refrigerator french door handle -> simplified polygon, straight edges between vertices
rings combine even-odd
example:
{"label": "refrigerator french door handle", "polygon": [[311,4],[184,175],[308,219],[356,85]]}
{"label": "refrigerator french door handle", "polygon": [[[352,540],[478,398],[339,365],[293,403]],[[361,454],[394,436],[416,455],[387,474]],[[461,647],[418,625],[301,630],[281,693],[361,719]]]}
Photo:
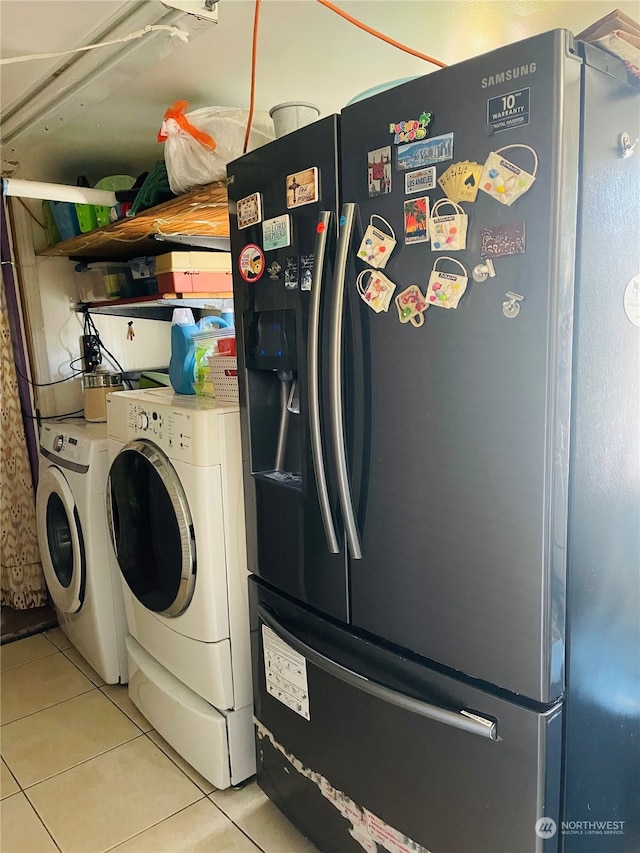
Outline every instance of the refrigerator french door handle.
{"label": "refrigerator french door handle", "polygon": [[394,690],[372,681],[332,660],[311,647],[288,630],[262,605],[258,605],[258,614],[264,623],[295,651],[319,668],[349,685],[378,699],[433,721],[448,725],[491,740],[498,740],[497,727],[495,721],[483,717],[474,712],[463,709],[457,712],[435,706]]}
{"label": "refrigerator french door handle", "polygon": [[319,359],[319,339],[321,294],[328,233],[331,217],[331,211],[321,211],[316,233],[314,270],[312,279],[308,334],[308,375],[310,432],[312,456],[316,479],[316,485],[321,515],[329,552],[335,554],[341,553],[333,521],[328,489],[323,450],[320,418]]}
{"label": "refrigerator french door handle", "polygon": [[362,552],[347,469],[343,419],[342,382],[342,337],[345,282],[349,248],[353,231],[356,207],[355,203],[344,203],[341,210],[340,227],[335,266],[332,309],[331,313],[330,380],[331,421],[335,450],[335,460],[340,504],[342,511],[349,553],[353,559],[362,559]]}

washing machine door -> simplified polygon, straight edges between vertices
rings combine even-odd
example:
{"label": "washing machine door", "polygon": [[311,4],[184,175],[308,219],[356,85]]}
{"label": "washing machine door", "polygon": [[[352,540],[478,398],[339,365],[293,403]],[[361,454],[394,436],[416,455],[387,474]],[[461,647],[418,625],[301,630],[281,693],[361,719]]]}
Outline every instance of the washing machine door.
{"label": "washing machine door", "polygon": [[86,569],[84,543],[80,519],[73,493],[62,471],[54,465],[41,471],[36,494],[36,514],[37,532],[46,583],[54,603],[61,612],[71,614],[76,612],[82,607],[86,582]]}
{"label": "washing machine door", "polygon": [[120,570],[131,591],[146,608],[163,616],[176,617],[185,612],[193,596],[196,578],[196,546],[192,520],[186,496],[178,476],[169,459],[153,444],[144,440],[134,440],[123,447],[112,462],[107,483],[107,511],[110,534]]}

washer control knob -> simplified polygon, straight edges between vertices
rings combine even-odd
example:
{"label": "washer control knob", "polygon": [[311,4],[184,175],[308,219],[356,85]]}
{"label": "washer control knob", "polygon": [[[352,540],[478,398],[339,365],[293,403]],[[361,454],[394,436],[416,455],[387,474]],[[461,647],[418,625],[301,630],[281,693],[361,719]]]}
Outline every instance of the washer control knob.
{"label": "washer control knob", "polygon": [[56,452],[60,452],[64,444],[64,436],[61,434],[57,434],[53,440],[53,450]]}
{"label": "washer control knob", "polygon": [[149,421],[148,416],[143,410],[137,414],[136,419],[136,425],[137,429],[144,430],[148,429]]}

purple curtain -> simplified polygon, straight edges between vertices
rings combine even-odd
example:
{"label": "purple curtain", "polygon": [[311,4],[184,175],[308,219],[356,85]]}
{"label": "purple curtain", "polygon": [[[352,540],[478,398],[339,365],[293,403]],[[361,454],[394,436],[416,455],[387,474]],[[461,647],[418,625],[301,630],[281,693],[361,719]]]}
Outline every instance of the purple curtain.
{"label": "purple curtain", "polygon": [[15,271],[12,260],[9,223],[6,198],[3,197],[0,215],[1,245],[1,258],[11,336],[17,375],[18,387],[28,453],[34,489],[38,479],[38,439],[36,425],[29,389],[28,381],[22,377],[28,375],[26,348],[22,335]]}

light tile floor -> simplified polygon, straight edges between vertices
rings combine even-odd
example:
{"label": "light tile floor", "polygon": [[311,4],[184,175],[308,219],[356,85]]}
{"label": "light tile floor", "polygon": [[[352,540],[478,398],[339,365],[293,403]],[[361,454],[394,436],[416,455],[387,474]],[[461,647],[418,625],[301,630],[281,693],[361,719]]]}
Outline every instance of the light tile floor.
{"label": "light tile floor", "polygon": [[2,646],[0,653],[2,676],[0,703],[0,733],[1,761],[0,850],[4,853],[100,853],[104,851],[127,851],[139,853],[210,853],[313,853],[316,849],[284,818],[252,780],[241,790],[218,791],[183,760],[150,725],[130,701],[126,686],[107,685],[76,651],[59,628]]}

